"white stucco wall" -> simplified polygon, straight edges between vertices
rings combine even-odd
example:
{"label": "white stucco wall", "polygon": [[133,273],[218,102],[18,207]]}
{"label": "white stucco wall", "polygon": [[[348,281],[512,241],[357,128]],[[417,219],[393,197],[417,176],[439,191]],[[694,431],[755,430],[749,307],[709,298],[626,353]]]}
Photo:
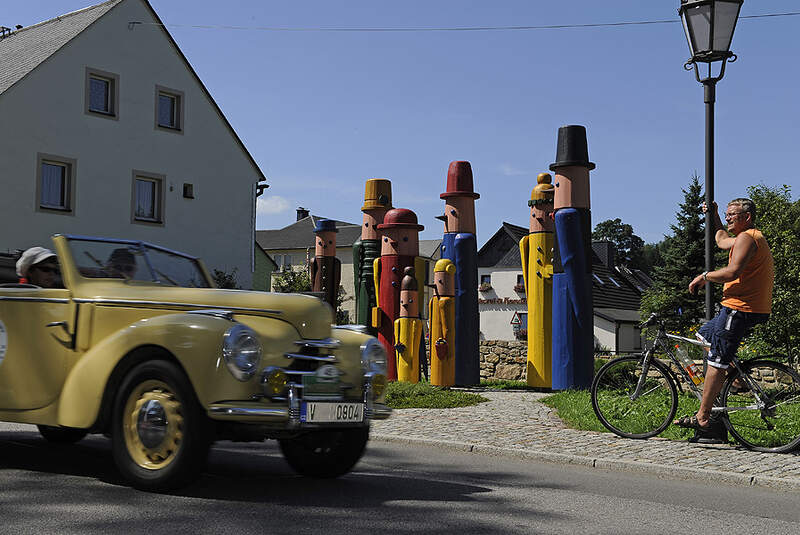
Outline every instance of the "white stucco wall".
{"label": "white stucco wall", "polygon": [[[485,292],[479,291],[480,338],[486,340],[515,340],[514,330],[511,321],[516,312],[527,313],[527,304],[518,302],[525,298],[525,294],[516,292],[513,287],[517,284],[517,276],[522,274],[521,269],[507,268],[478,268],[479,282],[484,275],[490,275],[492,289]],[[502,302],[485,303],[480,301],[490,301],[493,300],[501,300]]]}
{"label": "white stucco wall", "polygon": [[604,318],[595,315],[593,316],[594,328],[594,337],[595,347],[601,347],[610,351],[616,351],[616,330],[615,323]]}
{"label": "white stucco wall", "polygon": [[[55,233],[72,233],[146,240],[203,257],[209,269],[238,270],[237,278],[244,289],[251,287],[254,213],[254,185],[260,176],[159,26],[139,25],[130,30],[128,21],[155,21],[140,0],[129,0],[120,4],[0,96],[0,185],[0,250],[24,249],[37,244],[49,245],[49,236]],[[74,210],[68,214],[36,211],[37,152],[76,160]],[[132,223],[132,185],[134,169],[165,176],[164,226]],[[118,121],[87,114],[85,110],[86,67],[119,75]],[[184,106],[183,133],[166,132],[155,128],[156,85],[183,92]],[[193,183],[195,199],[183,199],[182,183]]]}

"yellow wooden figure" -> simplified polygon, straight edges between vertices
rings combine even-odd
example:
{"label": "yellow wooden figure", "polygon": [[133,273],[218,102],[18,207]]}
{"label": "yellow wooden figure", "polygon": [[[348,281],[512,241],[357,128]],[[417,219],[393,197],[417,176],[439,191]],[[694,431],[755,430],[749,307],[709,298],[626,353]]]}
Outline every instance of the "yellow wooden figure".
{"label": "yellow wooden figure", "polygon": [[429,330],[431,347],[430,356],[430,381],[432,385],[441,386],[451,386],[455,384],[455,280],[456,266],[450,259],[442,259],[437,261],[434,267],[434,274],[433,295],[429,302]]}
{"label": "yellow wooden figure", "polygon": [[528,204],[530,208],[529,234],[521,239],[519,243],[528,308],[527,329],[527,385],[551,389],[552,383],[552,290],[554,233],[553,210],[554,187],[551,183],[551,175],[547,173],[540,173],[537,178],[537,186],[533,189]]}
{"label": "yellow wooden figure", "polygon": [[413,267],[406,267],[401,283],[399,316],[394,323],[395,348],[397,357],[397,380],[403,382],[418,383],[420,376],[420,363],[424,356],[424,346],[423,323],[419,316],[418,286]]}

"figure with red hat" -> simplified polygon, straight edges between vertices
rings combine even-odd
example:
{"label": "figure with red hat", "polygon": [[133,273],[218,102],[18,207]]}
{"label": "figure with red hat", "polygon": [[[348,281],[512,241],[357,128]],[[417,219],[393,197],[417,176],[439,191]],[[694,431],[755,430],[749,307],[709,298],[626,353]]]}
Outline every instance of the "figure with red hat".
{"label": "figure with red hat", "polygon": [[382,223],[377,226],[381,234],[381,256],[375,259],[373,266],[373,276],[375,288],[376,304],[372,316],[372,326],[377,329],[379,341],[383,344],[387,352],[387,380],[397,380],[397,365],[395,349],[394,322],[399,316],[401,284],[405,267],[414,267],[419,289],[424,282],[419,279],[425,272],[425,260],[419,256],[419,244],[418,233],[425,228],[418,224],[417,215],[409,209],[395,208],[387,212]]}
{"label": "figure with red hat", "polygon": [[370,315],[372,309],[375,305],[375,288],[373,276],[373,268],[374,260],[380,256],[381,247],[380,236],[377,226],[382,223],[386,212],[391,208],[391,182],[386,179],[373,178],[366,181],[364,203],[362,207],[363,217],[361,232],[361,238],[353,244],[353,256],[356,314],[356,323],[370,327],[371,334],[376,334],[371,326]]}
{"label": "figure with red hat", "polygon": [[470,163],[466,161],[452,161],[449,166],[447,178],[447,191],[439,196],[445,200],[445,215],[436,217],[445,222],[445,231],[441,247],[441,256],[452,261],[456,267],[455,292],[455,385],[476,385],[480,383],[478,287],[477,251],[475,212],[475,201],[480,195],[473,191],[473,177]]}
{"label": "figure with red hat", "polygon": [[395,349],[397,353],[397,379],[402,382],[418,383],[420,378],[421,363],[425,361],[425,351],[423,329],[423,323],[419,315],[418,284],[413,267],[406,267],[401,283],[399,316],[394,323]]}
{"label": "figure with red hat", "polygon": [[593,360],[594,354],[593,322],[591,225],[589,171],[595,168],[595,164],[589,161],[585,127],[577,125],[559,127],[556,162],[549,166],[554,175],[555,245],[553,287],[552,388],[558,390],[589,387],[593,377]]}
{"label": "figure with red hat", "polygon": [[341,262],[336,256],[336,235],[337,231],[334,220],[320,219],[313,230],[315,234],[315,256],[310,263],[310,275],[312,283],[312,291],[323,293],[322,299],[328,303],[335,310],[341,275]]}

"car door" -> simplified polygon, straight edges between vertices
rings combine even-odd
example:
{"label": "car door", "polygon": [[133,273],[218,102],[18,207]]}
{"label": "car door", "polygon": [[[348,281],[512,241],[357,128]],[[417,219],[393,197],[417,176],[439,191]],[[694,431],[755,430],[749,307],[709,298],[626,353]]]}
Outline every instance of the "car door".
{"label": "car door", "polygon": [[70,299],[70,291],[62,289],[19,288],[0,288],[0,410],[14,410],[37,409],[48,405],[57,399],[63,385],[67,369],[67,361],[74,345],[70,333],[74,333],[74,305]]}

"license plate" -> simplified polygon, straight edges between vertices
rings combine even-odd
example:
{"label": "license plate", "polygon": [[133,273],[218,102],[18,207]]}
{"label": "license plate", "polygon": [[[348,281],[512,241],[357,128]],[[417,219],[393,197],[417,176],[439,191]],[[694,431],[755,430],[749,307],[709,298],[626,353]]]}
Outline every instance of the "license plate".
{"label": "license plate", "polygon": [[301,406],[301,421],[309,423],[361,422],[363,421],[363,415],[364,403],[336,403],[314,402],[304,402]]}

